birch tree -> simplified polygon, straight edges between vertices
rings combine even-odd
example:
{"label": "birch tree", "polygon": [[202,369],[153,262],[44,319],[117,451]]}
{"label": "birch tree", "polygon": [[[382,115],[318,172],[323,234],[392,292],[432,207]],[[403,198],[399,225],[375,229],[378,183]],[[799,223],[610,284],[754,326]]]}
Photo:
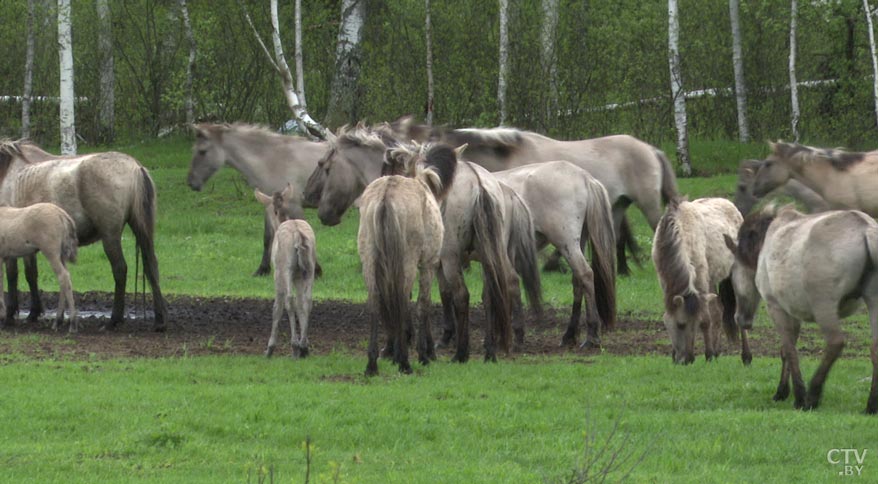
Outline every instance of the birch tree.
{"label": "birch tree", "polygon": [[185,95],[185,101],[186,121],[187,125],[192,125],[195,121],[193,91],[193,78],[196,60],[196,52],[197,46],[191,24],[186,0],[179,0],[179,4],[183,23],[184,31],[189,45],[188,62],[186,72]]}
{"label": "birch tree", "polygon": [[285,58],[281,41],[279,27],[277,0],[271,0],[270,5],[272,29],[272,40],[274,48],[274,57],[269,51],[252,21],[243,1],[237,0],[240,6],[247,22],[270,64],[281,78],[285,99],[293,115],[299,123],[307,129],[308,134],[326,140],[334,137],[332,133],[312,118],[305,107],[300,103],[298,95],[293,85],[293,78]]}
{"label": "birch tree", "polygon": [[432,36],[431,13],[431,0],[425,0],[425,8],[426,12],[425,19],[425,33],[426,55],[427,92],[426,113],[426,122],[428,126],[432,126],[433,118],[434,96],[434,89],[432,49]]}
{"label": "birch tree", "polygon": [[294,23],[294,31],[295,49],[294,53],[296,70],[296,88],[300,103],[303,107],[307,107],[305,92],[303,58],[303,46],[302,39],[301,0],[295,0]]}
{"label": "birch tree", "polygon": [[30,137],[30,110],[32,98],[35,42],[35,29],[34,25],[35,7],[35,0],[28,0],[27,5],[26,32],[26,45],[25,68],[24,84],[22,102],[21,137],[26,139]]}
{"label": "birch tree", "polygon": [[789,77],[791,101],[791,128],[795,143],[800,139],[798,128],[800,116],[798,97],[798,89],[796,75],[796,40],[797,18],[797,0],[791,0],[790,34],[789,69]]}
{"label": "birch tree", "polygon": [[876,121],[876,125],[878,125],[878,57],[876,57],[876,45],[872,19],[873,13],[868,1],[869,0],[863,0],[863,6],[867,22],[870,49],[873,72],[873,98],[875,107]]}
{"label": "birch tree", "polygon": [[362,34],[366,13],[366,0],[341,0],[341,22],[337,41],[335,70],[331,86],[326,122],[329,126],[338,126],[344,124],[356,122],[358,117],[357,108],[357,100],[361,58],[361,46]]}
{"label": "birch tree", "polygon": [[71,13],[70,0],[58,0],[57,18],[60,65],[60,105],[59,110],[61,142],[61,155],[76,155],[77,148],[76,144],[74,98],[75,94],[74,85],[74,70],[73,63]]}
{"label": "birch tree", "polygon": [[675,125],[677,133],[677,156],[681,163],[684,175],[689,176],[692,171],[688,148],[688,133],[685,97],[681,72],[681,58],[679,50],[679,20],[677,4],[677,0],[668,0],[669,42],[669,63]]}
{"label": "birch tree", "polygon": [[503,126],[506,122],[507,114],[506,96],[507,80],[509,67],[508,56],[508,15],[509,5],[508,0],[499,0],[499,55],[498,94],[497,94],[499,113],[499,124]]}
{"label": "birch tree", "polygon": [[557,65],[555,51],[557,26],[559,18],[558,5],[558,0],[542,0],[543,20],[541,31],[541,65],[543,74],[547,80],[548,86],[546,113],[546,119],[552,119],[558,108]]}
{"label": "birch tree", "polygon": [[114,122],[115,86],[114,61],[111,11],[107,0],[97,0],[96,5],[98,20],[98,45],[100,60],[98,135],[100,141],[107,143],[114,140]]}
{"label": "birch tree", "polygon": [[740,27],[739,8],[740,0],[729,0],[730,18],[732,37],[734,77],[735,79],[735,89],[739,135],[739,142],[744,143],[749,142],[749,133],[747,117],[746,113],[747,109],[747,93],[745,81],[743,62],[742,43]]}

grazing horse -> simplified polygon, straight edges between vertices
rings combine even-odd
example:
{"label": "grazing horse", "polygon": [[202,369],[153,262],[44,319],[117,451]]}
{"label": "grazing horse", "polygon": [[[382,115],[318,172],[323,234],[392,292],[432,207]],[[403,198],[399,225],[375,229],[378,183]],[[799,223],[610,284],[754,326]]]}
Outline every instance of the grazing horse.
{"label": "grazing horse", "polygon": [[368,361],[365,373],[369,377],[378,373],[378,322],[383,323],[393,354],[393,359],[402,373],[412,373],[407,351],[413,329],[408,307],[416,275],[419,281],[417,307],[414,315],[420,323],[417,339],[418,358],[422,364],[428,364],[435,354],[429,319],[429,310],[432,281],[438,264],[444,231],[438,200],[442,198],[454,180],[456,161],[453,151],[448,146],[436,146],[427,153],[427,166],[413,178],[398,176],[383,176],[370,183],[363,192],[358,237],[358,251],[361,259],[371,313]]}
{"label": "grazing horse", "polygon": [[393,125],[404,131],[397,135],[404,139],[429,137],[456,146],[467,144],[467,158],[491,171],[499,171],[533,163],[561,160],[569,161],[586,170],[606,187],[613,211],[614,229],[617,240],[618,271],[622,274],[629,274],[625,253],[626,245],[635,255],[638,249],[625,216],[626,209],[632,203],[642,211],[654,231],[662,214],[662,203],[677,195],[676,179],[669,160],[662,151],[629,135],[615,135],[592,139],[568,141],[557,140],[532,132],[506,128],[480,129],[439,129],[431,131],[409,123],[398,121]]}
{"label": "grazing horse", "polygon": [[[295,195],[294,187],[290,184],[281,192],[276,192],[271,196],[266,195],[256,189],[254,193],[258,201],[266,206],[274,232],[274,238],[271,251],[271,259],[275,277],[275,299],[273,308],[272,327],[266,355],[270,358],[276,346],[278,325],[285,311],[289,319],[292,354],[294,358],[306,357],[310,349],[307,334],[312,303],[312,290],[317,271],[316,252],[316,237],[309,223],[301,219],[301,210],[294,211],[289,210],[289,202]],[[297,334],[296,327],[297,321],[301,332]]]}
{"label": "grazing horse", "polygon": [[833,209],[858,209],[872,216],[878,216],[878,192],[874,189],[878,181],[878,151],[866,152],[847,152],[842,150],[815,148],[797,144],[779,142],[770,144],[772,152],[756,173],[753,190],[755,196],[760,197],[790,180],[794,179],[818,194]]}
{"label": "grazing horse", "polygon": [[[781,379],[774,397],[774,401],[785,400],[790,394],[789,380],[792,375],[794,408],[813,409],[819,405],[825,380],[833,364],[842,351],[845,339],[839,321],[853,314],[864,300],[868,310],[872,336],[871,354],[872,380],[865,413],[872,414],[878,413],[878,223],[861,211],[835,211],[805,215],[788,206],[779,210],[773,205],[747,216],[741,227],[736,242],[730,237],[725,241],[735,256],[733,271],[734,287],[739,304],[735,316],[739,327],[750,328],[760,299],[765,299],[767,309],[781,337]],[[814,321],[819,325],[827,344],[822,360],[806,391],[800,368],[796,345],[802,321]]]}
{"label": "grazing horse", "polygon": [[[69,308],[69,332],[74,333],[78,331],[77,315],[69,272],[66,266],[67,262],[75,262],[77,253],[77,239],[75,223],[63,209],[51,203],[38,203],[22,208],[0,207],[0,259],[32,256],[38,251],[43,253],[56,275],[59,286],[59,297],[57,313],[52,329],[56,331],[63,320],[65,308]],[[6,317],[2,277],[2,260],[0,260],[0,317]]]}
{"label": "grazing horse", "polygon": [[[554,245],[567,260],[573,272],[573,288],[574,298],[572,316],[562,340],[563,345],[576,345],[583,298],[587,301],[586,316],[587,338],[582,345],[600,346],[600,328],[612,328],[616,318],[614,249],[615,241],[610,203],[604,186],[583,169],[567,161],[556,161],[527,165],[514,169],[494,172],[494,176],[521,196],[531,213],[540,248],[548,243]],[[582,252],[586,241],[591,243],[595,271],[588,263]]]}
{"label": "grazing horse", "polygon": [[[158,263],[154,248],[156,205],[155,186],[147,170],[135,159],[122,153],[108,152],[76,156],[52,156],[30,142],[0,142],[0,205],[22,207],[41,202],[54,203],[66,211],[74,221],[80,246],[100,241],[112,267],[115,289],[113,307],[108,328],[113,328],[123,321],[127,270],[121,243],[123,227],[127,224],[133,232],[143,260],[145,275],[152,289],[156,331],[165,331],[168,308],[160,290]],[[27,272],[32,304],[29,318],[35,318],[42,309],[37,286],[35,261],[32,256],[24,259],[33,266]],[[15,277],[10,274],[10,303],[6,317],[18,311],[16,270]]]}
{"label": "grazing horse", "polygon": [[[730,278],[734,258],[724,248],[723,236],[736,237],[743,218],[731,202],[720,198],[703,198],[690,202],[683,199],[674,199],[670,202],[654,236],[652,257],[663,292],[665,309],[663,320],[671,339],[673,347],[672,358],[675,363],[689,364],[694,361],[695,325],[700,326],[704,337],[706,360],[719,356],[718,317],[716,313],[717,286],[722,305],[722,325],[729,340],[736,341],[738,329],[735,324],[735,296]],[[741,327],[742,359],[748,365],[752,359],[746,333]]]}
{"label": "grazing horse", "polygon": [[[288,183],[292,183],[297,194],[301,194],[310,175],[327,149],[327,144],[299,137],[280,134],[259,126],[237,123],[233,124],[200,124],[193,126],[196,136],[187,182],[193,190],[200,191],[207,180],[226,164],[240,172],[250,186],[265,193],[272,193],[283,190]],[[270,271],[270,248],[274,236],[267,215],[264,228],[262,260],[254,275],[267,275]],[[302,204],[303,200],[296,200],[292,203]]]}
{"label": "grazing horse", "polygon": [[[756,174],[760,167],[764,164],[764,160],[743,160],[739,163],[738,176],[734,202],[741,213],[746,216],[763,197],[758,197],[753,193]],[[826,211],[831,208],[821,196],[794,178],[790,178],[787,182],[781,185],[766,195],[777,194],[791,197],[805,206],[810,213]]]}

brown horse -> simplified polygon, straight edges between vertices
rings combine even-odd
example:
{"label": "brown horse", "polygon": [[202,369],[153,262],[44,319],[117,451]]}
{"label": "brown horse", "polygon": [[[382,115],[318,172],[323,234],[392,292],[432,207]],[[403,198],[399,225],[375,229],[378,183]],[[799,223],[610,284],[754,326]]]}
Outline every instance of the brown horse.
{"label": "brown horse", "polygon": [[[156,331],[166,330],[167,308],[160,289],[158,263],[154,249],[156,202],[155,186],[147,170],[134,158],[118,152],[108,152],[77,156],[53,156],[30,142],[0,142],[0,205],[22,207],[41,202],[54,203],[66,211],[75,222],[79,246],[100,241],[110,262],[115,283],[114,304],[108,328],[113,328],[123,321],[127,270],[121,243],[123,229],[126,224],[131,228],[144,263],[144,272],[152,288]],[[35,259],[31,256],[25,259],[32,300],[30,318],[35,318],[42,309],[37,286]],[[6,315],[17,313],[18,308],[17,293],[17,270],[12,271],[13,263],[9,268],[10,303]]]}
{"label": "brown horse", "polygon": [[[303,193],[307,181],[327,149],[327,144],[293,136],[283,135],[259,126],[236,123],[232,124],[200,124],[193,126],[196,136],[187,182],[193,190],[200,191],[204,183],[223,166],[228,165],[240,172],[250,186],[265,193],[273,193],[283,190],[288,183],[292,183],[297,194]],[[270,271],[270,248],[273,238],[273,231],[267,217],[264,225],[262,260],[254,275],[267,275]],[[290,203],[304,203],[308,207],[307,200],[295,200]]]}
{"label": "brown horse", "polygon": [[368,185],[363,193],[358,238],[358,251],[361,259],[371,313],[368,361],[365,373],[368,377],[378,373],[378,322],[383,323],[393,354],[393,359],[402,373],[411,373],[408,352],[409,341],[414,331],[408,308],[416,275],[419,281],[417,307],[415,316],[420,322],[417,340],[419,359],[422,364],[428,364],[435,356],[429,318],[429,309],[432,280],[438,264],[444,231],[438,200],[442,198],[453,181],[456,162],[452,150],[446,146],[438,146],[427,152],[428,167],[418,173],[416,177],[388,176],[380,177]]}
{"label": "brown horse", "polygon": [[[295,196],[294,187],[290,184],[287,188],[270,196],[256,190],[255,197],[267,208],[272,225],[275,230],[271,253],[271,257],[275,278],[275,299],[273,308],[272,327],[266,355],[270,357],[276,347],[278,326],[285,310],[290,322],[290,331],[292,354],[294,358],[306,357],[310,349],[307,334],[312,303],[312,288],[317,273],[316,248],[316,237],[309,223],[301,218],[300,211],[290,211],[288,201]],[[301,331],[297,334],[296,329],[297,322]]]}
{"label": "brown horse", "polygon": [[[731,202],[721,198],[704,198],[691,201],[676,199],[672,200],[655,233],[652,256],[663,292],[665,309],[663,320],[671,338],[673,349],[672,356],[674,363],[690,364],[694,361],[694,344],[696,325],[700,327],[704,337],[706,360],[710,360],[719,355],[718,317],[716,313],[717,286],[722,305],[722,325],[730,342],[736,340],[738,329],[735,324],[735,296],[730,277],[734,259],[724,248],[724,235],[735,237],[743,218]],[[741,328],[743,362],[748,365],[752,359],[745,330]]]}
{"label": "brown horse", "polygon": [[[69,309],[69,332],[74,333],[78,331],[77,315],[69,272],[66,266],[67,262],[75,262],[77,253],[77,245],[76,228],[73,220],[62,208],[50,203],[38,203],[22,208],[0,207],[0,231],[3,235],[0,239],[0,259],[32,256],[38,251],[43,253],[56,275],[59,285],[59,297],[57,313],[52,329],[56,331],[63,320],[65,309]],[[5,315],[5,304],[3,294],[2,269],[2,260],[0,260],[0,315]]]}
{"label": "brown horse", "polygon": [[[790,394],[790,376],[792,380],[795,408],[812,409],[819,405],[826,377],[845,345],[845,336],[841,329],[841,320],[855,313],[864,301],[868,310],[872,339],[871,349],[872,379],[866,407],[866,414],[878,414],[878,223],[863,212],[848,210],[806,215],[788,207],[779,210],[773,205],[749,215],[743,222],[737,238],[727,237],[725,242],[734,255],[733,282],[739,305],[736,311],[736,320],[741,328],[751,328],[754,314],[761,299],[765,299],[767,309],[781,337],[781,378],[773,400],[785,400]],[[819,326],[827,343],[823,358],[807,389],[802,378],[796,346],[802,321],[815,321]]]}
{"label": "brown horse", "polygon": [[635,254],[638,250],[624,212],[632,203],[642,211],[654,231],[662,214],[662,204],[677,195],[676,179],[669,160],[662,151],[629,135],[615,135],[592,139],[567,141],[557,140],[532,132],[508,128],[478,129],[427,129],[402,119],[393,124],[401,139],[429,138],[442,141],[452,146],[467,145],[466,158],[492,171],[506,170],[527,164],[560,160],[569,161],[584,169],[604,185],[613,208],[614,230],[617,240],[618,271],[623,275],[629,272],[625,256],[625,246]]}

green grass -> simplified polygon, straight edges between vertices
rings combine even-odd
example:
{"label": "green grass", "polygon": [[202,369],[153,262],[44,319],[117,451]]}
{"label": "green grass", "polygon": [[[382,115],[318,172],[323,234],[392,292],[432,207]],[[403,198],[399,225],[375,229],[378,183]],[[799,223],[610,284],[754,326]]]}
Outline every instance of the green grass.
{"label": "green grass", "polygon": [[[777,359],[759,358],[747,369],[734,357],[683,367],[672,366],[666,357],[571,356],[560,358],[520,358],[489,365],[473,362],[463,366],[442,361],[404,377],[382,361],[382,377],[364,380],[365,355],[337,353],[294,362],[284,358],[226,357],[72,362],[30,359],[14,349],[53,337],[2,333],[13,353],[0,356],[0,482],[244,482],[271,466],[278,482],[304,482],[304,440],[312,437],[312,482],[384,482],[554,482],[571,472],[580,460],[588,427],[601,443],[618,421],[623,451],[645,456],[632,475],[633,482],[822,482],[838,479],[839,468],[828,463],[825,454],[832,448],[869,449],[863,475],[874,481],[878,468],[874,418],[862,416],[871,372],[867,358],[841,359],[828,379],[823,407],[807,414],[770,400],[779,373]],[[150,169],[158,188],[159,214],[156,245],[165,293],[205,296],[273,297],[272,279],[251,277],[261,255],[262,209],[237,173],[224,168],[198,193],[185,184],[191,141],[172,139],[114,148],[136,156]],[[318,235],[318,254],[326,275],[315,285],[315,299],[365,300],[356,247],[357,214],[352,211],[338,227],[322,227],[311,209],[307,214]],[[717,177],[679,179],[680,191],[691,198],[732,195],[737,158],[759,156],[761,146],[706,142],[693,144],[693,158]],[[661,294],[649,256],[652,234],[640,213],[630,210],[635,233],[645,255],[643,267],[618,282],[619,313],[660,322]],[[81,248],[80,261],[71,270],[75,291],[112,291],[112,277],[100,246]],[[544,298],[551,306],[568,307],[572,298],[569,275],[544,274]],[[474,302],[481,292],[477,264],[466,276]],[[126,231],[130,292],[134,281],[133,237]],[[51,291],[58,287],[46,266],[41,269],[41,285]],[[862,316],[851,330],[859,337],[869,337]],[[817,362],[805,358],[802,371],[810,376]],[[763,315],[757,325],[770,324]]]}
{"label": "green grass", "polygon": [[[747,369],[732,357],[687,367],[671,366],[665,358],[600,356],[593,358],[522,359],[494,364],[435,364],[403,377],[382,361],[382,376],[367,381],[361,376],[363,357],[339,354],[300,361],[254,357],[216,357],[98,362],[19,361],[3,365],[0,374],[7,383],[0,399],[0,482],[244,482],[248,472],[271,465],[279,482],[304,482],[304,440],[312,438],[312,482],[331,482],[336,470],[341,482],[536,482],[559,479],[573,469],[581,455],[587,426],[601,444],[618,421],[620,430],[614,441],[626,453],[646,456],[632,476],[634,482],[666,482],[672,476],[679,482],[822,482],[836,477],[838,469],[827,463],[826,452],[833,448],[875,449],[874,419],[857,413],[864,408],[870,370],[866,361],[841,361],[830,379],[823,408],[809,413],[793,411],[789,402],[775,403],[770,400],[777,374],[777,362],[759,358]],[[878,476],[878,464],[870,458],[864,470],[866,476]]]}

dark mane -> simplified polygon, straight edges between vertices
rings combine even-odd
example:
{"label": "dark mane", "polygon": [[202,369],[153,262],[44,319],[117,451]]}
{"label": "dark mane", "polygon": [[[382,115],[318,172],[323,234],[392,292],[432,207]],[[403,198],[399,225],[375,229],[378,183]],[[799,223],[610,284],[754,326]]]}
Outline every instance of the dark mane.
{"label": "dark mane", "polygon": [[373,127],[368,127],[359,123],[356,127],[343,126],[338,130],[337,137],[335,144],[340,147],[361,147],[377,149],[383,149],[397,145],[398,141],[390,127],[385,124],[378,125]]}
{"label": "dark mane", "polygon": [[20,140],[15,141],[11,140],[0,140],[0,180],[4,179],[9,168],[16,158],[20,158],[25,161],[27,160],[21,149],[21,145],[29,143],[28,141]]}
{"label": "dark mane", "polygon": [[492,129],[460,129],[450,130],[444,133],[444,140],[454,148],[468,143],[467,152],[487,152],[498,158],[506,158],[510,156],[523,144],[524,138],[521,131],[510,128],[496,128]]}
{"label": "dark mane", "polygon": [[842,149],[834,148],[816,148],[794,143],[787,143],[779,142],[773,145],[775,155],[784,159],[789,159],[799,154],[802,158],[819,158],[824,159],[830,163],[836,170],[843,171],[860,162],[865,158],[865,153],[859,152],[850,152]]}
{"label": "dark mane", "polygon": [[761,251],[768,228],[777,216],[777,208],[773,204],[759,211],[751,213],[745,217],[738,233],[738,240],[736,257],[748,268],[755,270],[758,263],[758,258]]}
{"label": "dark mane", "polygon": [[424,163],[435,170],[439,176],[441,187],[440,191],[436,195],[437,199],[442,199],[446,194],[452,185],[456,171],[457,163],[457,159],[455,151],[449,145],[440,143],[438,144],[428,145]]}
{"label": "dark mane", "polygon": [[655,259],[656,270],[663,283],[664,289],[664,301],[666,309],[671,309],[675,296],[683,296],[687,313],[694,314],[698,311],[698,297],[691,291],[692,277],[689,262],[682,247],[681,230],[678,220],[680,204],[686,200],[676,197],[669,202],[666,213],[661,219],[656,229],[655,246],[658,253],[657,261]]}

